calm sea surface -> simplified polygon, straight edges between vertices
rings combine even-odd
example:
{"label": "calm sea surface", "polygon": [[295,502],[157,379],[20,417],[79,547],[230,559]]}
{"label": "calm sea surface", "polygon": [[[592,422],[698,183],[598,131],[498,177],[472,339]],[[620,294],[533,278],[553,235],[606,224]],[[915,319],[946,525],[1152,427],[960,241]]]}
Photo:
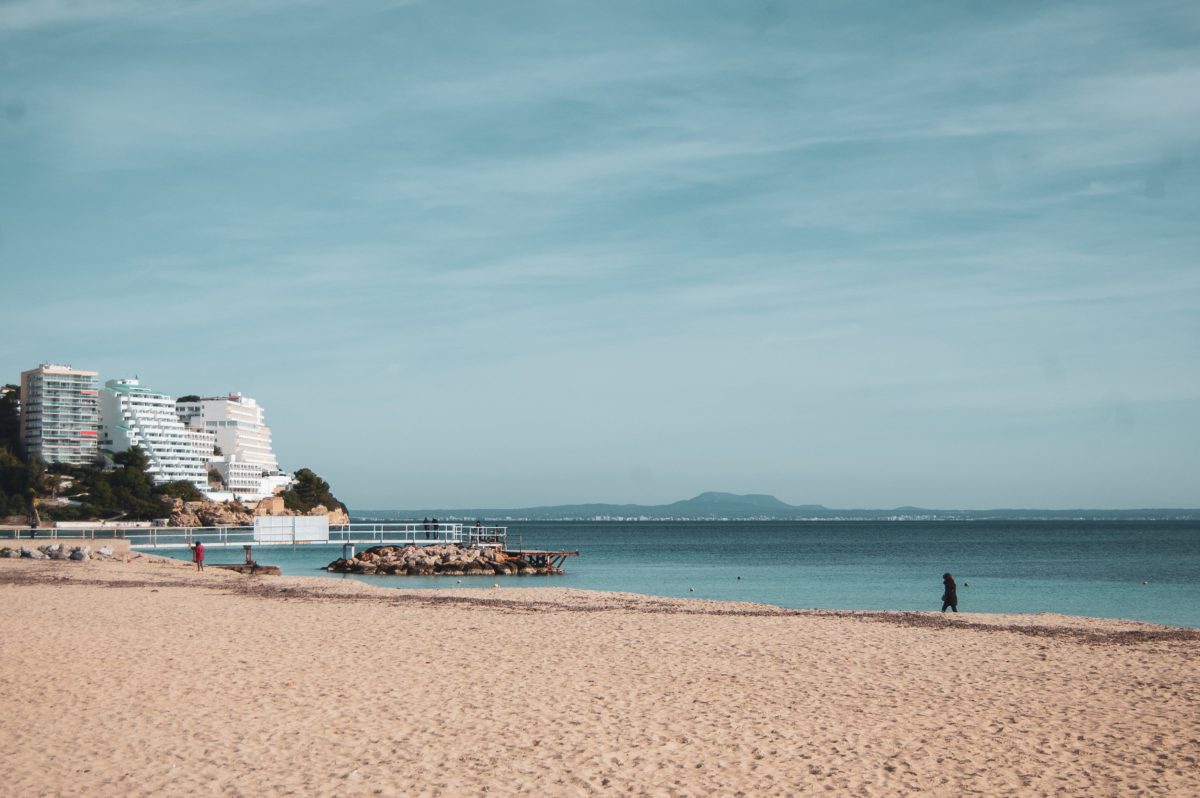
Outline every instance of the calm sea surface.
{"label": "calm sea surface", "polygon": [[[516,522],[509,524],[511,547],[580,551],[580,557],[567,559],[565,575],[551,577],[374,577],[331,575],[320,569],[341,554],[339,547],[262,548],[255,553],[259,562],[280,565],[286,574],[361,579],[378,585],[410,588],[449,587],[461,578],[463,587],[489,587],[494,583],[610,590],[664,596],[750,601],[799,608],[906,610],[940,610],[941,573],[952,572],[959,586],[959,611],[998,613],[1053,612],[1200,627],[1200,522],[1075,522],[1071,521],[873,522],[831,522]],[[242,558],[241,549],[213,549],[209,553],[209,562],[236,562]]]}

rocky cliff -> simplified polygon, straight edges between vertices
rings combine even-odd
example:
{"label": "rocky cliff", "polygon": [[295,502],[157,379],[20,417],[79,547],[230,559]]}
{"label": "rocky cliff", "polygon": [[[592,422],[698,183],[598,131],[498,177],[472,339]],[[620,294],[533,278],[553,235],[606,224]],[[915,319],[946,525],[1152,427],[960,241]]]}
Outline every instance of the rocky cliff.
{"label": "rocky cliff", "polygon": [[287,509],[282,498],[273,497],[261,501],[254,505],[247,505],[234,501],[227,502],[197,501],[186,502],[179,499],[165,499],[169,508],[169,525],[175,527],[216,526],[246,526],[254,524],[254,516],[265,516],[328,515],[330,525],[349,524],[349,517],[341,507],[330,510],[323,505],[318,505],[306,514]]}

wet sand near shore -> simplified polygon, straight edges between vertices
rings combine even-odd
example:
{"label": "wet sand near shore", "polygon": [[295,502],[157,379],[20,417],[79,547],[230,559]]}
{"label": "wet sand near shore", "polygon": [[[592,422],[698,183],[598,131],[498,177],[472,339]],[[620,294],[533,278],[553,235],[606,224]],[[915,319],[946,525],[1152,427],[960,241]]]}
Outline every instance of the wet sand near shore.
{"label": "wet sand near shore", "polygon": [[528,587],[514,576],[491,590],[389,590],[351,580],[244,576],[143,555],[128,563],[0,560],[0,685],[7,700],[0,732],[0,766],[12,795],[689,795],[1200,795],[1200,631],[1067,616],[795,611],[768,606]]}

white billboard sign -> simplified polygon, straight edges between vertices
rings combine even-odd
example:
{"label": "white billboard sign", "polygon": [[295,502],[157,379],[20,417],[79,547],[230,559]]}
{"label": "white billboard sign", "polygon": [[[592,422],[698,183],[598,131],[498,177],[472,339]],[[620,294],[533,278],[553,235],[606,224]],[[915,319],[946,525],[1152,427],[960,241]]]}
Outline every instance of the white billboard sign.
{"label": "white billboard sign", "polygon": [[328,516],[259,516],[254,519],[254,542],[297,543],[329,543],[329,529]]}

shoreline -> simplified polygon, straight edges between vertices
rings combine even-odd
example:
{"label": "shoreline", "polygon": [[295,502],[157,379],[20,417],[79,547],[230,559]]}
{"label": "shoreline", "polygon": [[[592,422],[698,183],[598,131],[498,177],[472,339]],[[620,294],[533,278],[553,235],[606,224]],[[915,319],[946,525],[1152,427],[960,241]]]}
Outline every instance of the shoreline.
{"label": "shoreline", "polygon": [[[542,590],[563,590],[587,593],[616,593],[650,599],[676,599],[684,601],[710,601],[725,604],[751,604],[789,611],[804,612],[859,614],[863,613],[896,614],[921,616],[941,614],[936,610],[823,607],[791,606],[766,602],[749,602],[737,599],[615,591],[602,588],[557,587],[554,583],[554,578],[565,574],[552,574],[535,577],[520,577],[520,583],[512,580],[519,578],[512,574],[505,578],[477,575],[415,577],[418,579],[438,579],[444,584],[410,583],[413,577],[396,575],[329,572],[324,566],[313,566],[311,570],[300,573],[284,571],[284,576],[305,579],[341,581],[355,581],[384,590],[434,592],[451,590],[480,591],[490,590],[498,578],[502,589],[511,589],[518,584],[523,588]],[[1107,616],[1048,612],[988,612],[962,610],[959,616],[969,616],[977,621],[982,618],[1031,618],[1035,619],[1055,617],[1076,618],[1087,621],[1123,623],[1200,632],[1200,625],[1158,622],[1122,616]],[[144,555],[186,562],[183,558],[143,551]],[[946,613],[946,618],[953,618],[953,613]]]}
{"label": "shoreline", "polygon": [[[129,565],[144,557],[148,566],[165,564],[184,572],[165,582],[159,572],[144,580],[84,579],[69,575],[0,574],[0,586],[67,582],[72,585],[134,587],[156,584],[224,591],[251,597],[361,602],[373,599],[383,604],[437,606],[448,604],[494,608],[567,609],[581,611],[574,603],[596,603],[592,611],[612,609],[669,614],[751,617],[834,618],[888,623],[904,626],[1002,631],[1045,637],[1083,637],[1094,642],[1108,642],[1108,638],[1133,642],[1175,639],[1200,641],[1200,628],[1148,622],[1134,619],[1071,615],[1050,612],[1030,613],[941,612],[937,611],[796,608],[766,603],[695,597],[678,597],[595,589],[529,585],[526,581],[494,583],[490,586],[461,584],[429,587],[390,586],[355,578],[357,574],[337,574],[348,578],[297,574],[254,576],[228,572],[215,562],[201,573],[189,561],[146,552],[131,551]],[[60,567],[67,571],[80,568],[81,563],[43,560],[17,566]],[[330,585],[355,585],[343,591]],[[224,581],[212,582],[211,575],[216,574]]]}
{"label": "shoreline", "polygon": [[230,794],[441,795],[591,794],[634,795],[923,794],[1186,794],[1199,792],[1200,629],[1050,614],[997,615],[789,609],[770,605],[547,587],[405,589],[313,576],[253,577],[193,568],[182,561],[142,553],[127,564],[0,561],[0,634],[6,642],[0,684],[13,697],[42,685],[29,700],[12,701],[0,737],[0,760],[17,794],[145,795],[215,790]]}
{"label": "shoreline", "polygon": [[[970,524],[893,529],[878,525],[825,525],[806,531],[786,525],[657,528],[646,532],[629,525],[601,532],[600,525],[533,525],[521,531],[532,548],[563,548],[583,551],[578,561],[567,560],[564,574],[543,586],[629,591],[649,595],[762,602],[785,607],[885,611],[924,611],[940,608],[940,574],[949,569],[971,590],[959,590],[963,611],[1009,614],[1052,612],[1067,615],[1130,620],[1200,629],[1200,585],[1194,578],[1200,563],[1200,541],[1193,526],[1155,523],[1143,530],[1087,525],[997,527],[984,534]],[[342,547],[311,545],[254,550],[258,561],[279,565],[285,573],[325,577],[321,570],[343,553]],[[446,588],[454,585],[421,576],[419,566],[415,578],[401,588]],[[491,586],[492,577],[462,574],[463,586]],[[214,561],[242,561],[241,557],[216,546],[209,551]],[[1005,554],[1016,545],[1023,554],[1017,560]],[[144,548],[145,552],[181,556],[168,550]],[[874,556],[885,545],[894,556]]]}

